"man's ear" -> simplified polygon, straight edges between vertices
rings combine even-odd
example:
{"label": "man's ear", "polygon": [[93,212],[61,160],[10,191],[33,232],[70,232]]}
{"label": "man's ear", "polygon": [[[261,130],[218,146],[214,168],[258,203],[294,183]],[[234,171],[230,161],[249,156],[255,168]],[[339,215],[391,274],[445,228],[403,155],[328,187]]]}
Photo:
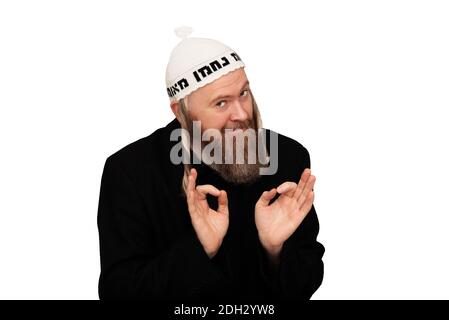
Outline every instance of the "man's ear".
{"label": "man's ear", "polygon": [[177,100],[172,102],[171,101],[170,106],[172,111],[175,116],[178,120],[179,121],[180,119],[179,114],[179,110],[180,106],[178,101]]}

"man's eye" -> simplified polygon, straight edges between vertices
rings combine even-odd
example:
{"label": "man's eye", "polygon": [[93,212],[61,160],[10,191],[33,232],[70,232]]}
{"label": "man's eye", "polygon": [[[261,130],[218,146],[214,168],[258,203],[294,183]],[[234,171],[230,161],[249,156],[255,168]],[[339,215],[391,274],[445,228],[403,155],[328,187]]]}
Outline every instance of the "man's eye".
{"label": "man's eye", "polygon": [[225,101],[224,100],[220,101],[215,105],[219,107],[223,107],[225,106],[220,104],[224,103],[225,105]]}
{"label": "man's eye", "polygon": [[[248,95],[248,90],[243,90],[241,94],[241,96],[246,96]],[[243,95],[242,94],[242,93],[246,93]]]}

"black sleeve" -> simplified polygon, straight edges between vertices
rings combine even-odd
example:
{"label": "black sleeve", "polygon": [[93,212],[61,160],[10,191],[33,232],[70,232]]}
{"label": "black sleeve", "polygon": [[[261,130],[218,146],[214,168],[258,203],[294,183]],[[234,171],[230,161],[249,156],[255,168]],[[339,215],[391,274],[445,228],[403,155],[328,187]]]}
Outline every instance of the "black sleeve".
{"label": "black sleeve", "polygon": [[[308,300],[319,287],[322,283],[324,271],[324,267],[322,259],[325,250],[323,245],[316,241],[319,230],[319,221],[313,204],[311,209],[300,225],[284,244],[280,254],[280,264],[275,272],[270,268],[267,255],[259,240],[258,246],[258,250],[260,265],[260,273],[266,285],[271,289],[273,297],[280,300]],[[310,157],[307,150],[303,149],[305,152],[305,164],[304,168],[310,168]]]}
{"label": "black sleeve", "polygon": [[98,225],[100,245],[101,274],[99,281],[99,299],[143,298],[148,299],[184,298],[195,297],[196,291],[220,278],[222,274],[210,260],[198,239],[193,229],[179,237],[175,243],[164,252],[157,252],[151,240],[150,227],[147,216],[153,208],[145,206],[131,179],[122,169],[119,161],[110,157],[106,161],[101,181],[98,214]]}

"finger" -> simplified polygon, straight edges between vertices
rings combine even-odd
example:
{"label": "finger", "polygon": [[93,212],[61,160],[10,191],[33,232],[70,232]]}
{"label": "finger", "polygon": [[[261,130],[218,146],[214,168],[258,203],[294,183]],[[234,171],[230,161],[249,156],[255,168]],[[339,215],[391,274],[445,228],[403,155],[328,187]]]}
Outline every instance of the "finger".
{"label": "finger", "polygon": [[221,189],[218,199],[218,209],[217,207],[218,212],[227,214],[228,212],[228,200],[226,191],[222,190]]}
{"label": "finger", "polygon": [[303,204],[300,208],[300,211],[303,219],[308,213],[309,213],[312,207],[315,195],[316,194],[312,191],[311,191],[306,198],[306,199]]}
{"label": "finger", "polygon": [[217,197],[220,195],[220,190],[219,190],[215,187],[213,185],[207,184],[205,185],[200,185],[196,187],[196,189],[200,194],[200,199],[205,199],[207,194],[210,194]]}
{"label": "finger", "polygon": [[296,183],[288,181],[283,183],[277,188],[277,192],[281,194],[284,194],[290,197],[292,197],[294,194],[295,190],[297,186]]}
{"label": "finger", "polygon": [[192,168],[190,172],[191,172],[192,178],[193,176],[195,183],[196,181],[196,177],[197,179],[198,174],[197,170],[194,168]]}
{"label": "finger", "polygon": [[264,191],[256,204],[256,206],[268,206],[269,202],[273,199],[276,194],[276,188],[274,188],[269,191]]}
{"label": "finger", "polygon": [[316,177],[312,175],[311,175],[308,180],[306,185],[298,200],[299,204],[302,205],[302,204],[306,199],[309,194],[312,190],[316,180]]}
{"label": "finger", "polygon": [[191,215],[196,212],[195,207],[195,191],[187,191],[187,198],[188,210],[190,214]]}
{"label": "finger", "polygon": [[308,180],[311,175],[311,171],[310,168],[306,168],[303,172],[294,194],[293,197],[298,200],[303,191],[304,188]]}
{"label": "finger", "polygon": [[193,210],[190,209],[193,209],[195,192],[195,184],[194,177],[191,173],[193,169],[190,172],[190,173],[187,178],[187,191],[186,191],[188,207],[189,207],[189,212]]}
{"label": "finger", "polygon": [[197,194],[196,189],[196,183],[197,173],[196,169],[192,168],[189,175],[188,175],[187,196],[187,200],[189,211],[190,212],[196,212],[195,208],[196,194]]}
{"label": "finger", "polygon": [[192,168],[188,177],[188,190],[190,191],[194,191],[196,183],[197,172],[196,169],[194,169]]}

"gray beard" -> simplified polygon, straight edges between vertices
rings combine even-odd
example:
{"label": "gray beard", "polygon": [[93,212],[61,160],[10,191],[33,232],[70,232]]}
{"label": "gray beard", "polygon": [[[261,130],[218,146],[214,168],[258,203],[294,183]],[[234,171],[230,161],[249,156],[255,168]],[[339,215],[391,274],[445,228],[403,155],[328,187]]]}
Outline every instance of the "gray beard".
{"label": "gray beard", "polygon": [[[233,149],[234,160],[232,164],[225,163],[225,150],[222,142],[221,144],[222,154],[222,163],[203,163],[219,174],[225,181],[236,184],[251,184],[260,178],[260,168],[269,166],[269,163],[262,164],[257,156],[255,163],[248,163],[248,141],[245,140],[244,149],[245,147],[244,158],[244,164],[236,163],[235,159],[236,155],[235,148],[236,150],[236,142],[233,143]],[[256,114],[252,119],[238,125],[239,128],[251,128],[255,130],[257,136],[258,122],[259,120]],[[192,120],[189,115],[185,115],[187,126],[186,128],[189,132],[191,139],[193,136],[193,131]],[[201,141],[201,151],[209,143]],[[259,146],[259,137],[256,137],[256,151]],[[190,148],[192,148],[192,141],[190,141]],[[221,133],[224,137],[224,128]],[[265,154],[266,150],[262,152]]]}
{"label": "gray beard", "polygon": [[[205,164],[219,174],[225,181],[236,184],[250,184],[256,181],[260,178],[260,168],[268,166],[268,164],[262,164],[256,155],[256,163],[248,163],[248,143],[245,139],[244,148],[244,163],[236,163],[236,143],[234,140],[233,147],[233,163],[225,163],[225,150],[221,142],[222,150],[222,164],[215,163]],[[207,144],[207,142],[202,142],[202,150]],[[255,150],[250,150],[257,155],[257,146]],[[258,146],[258,143],[255,144]]]}
{"label": "gray beard", "polygon": [[236,184],[250,184],[254,182],[260,178],[259,169],[262,166],[257,164],[215,164],[213,163],[208,166],[218,173],[225,181]]}

